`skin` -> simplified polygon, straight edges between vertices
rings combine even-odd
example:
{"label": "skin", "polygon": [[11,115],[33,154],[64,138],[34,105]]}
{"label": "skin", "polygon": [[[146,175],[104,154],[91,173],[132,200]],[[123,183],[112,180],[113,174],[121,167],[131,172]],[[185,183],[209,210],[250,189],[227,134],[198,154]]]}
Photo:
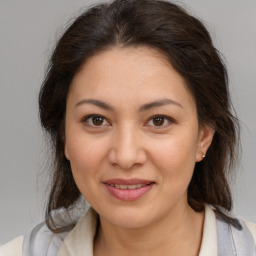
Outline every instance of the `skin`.
{"label": "skin", "polygon": [[[164,255],[168,250],[168,255],[198,255],[201,243],[204,214],[195,212],[187,203],[187,189],[193,173],[195,163],[201,160],[211,143],[214,132],[208,125],[199,125],[195,100],[188,89],[184,80],[174,69],[161,52],[146,47],[128,48],[115,47],[97,54],[86,61],[74,77],[68,94],[67,101],[65,127],[66,134],[65,151],[66,158],[70,161],[73,175],[79,190],[100,216],[100,226],[95,238],[94,255]],[[137,178],[153,181],[154,185],[149,191],[137,200],[123,201],[112,196],[106,188],[103,182],[107,180],[117,178],[126,179]],[[144,105],[165,99],[164,103],[158,105],[145,107]],[[101,115],[99,119],[89,117],[93,114]],[[100,101],[104,103],[100,105],[87,99]],[[159,119],[151,117],[159,114]],[[105,104],[109,105],[109,109],[105,108]],[[173,101],[167,103],[166,99]]]}

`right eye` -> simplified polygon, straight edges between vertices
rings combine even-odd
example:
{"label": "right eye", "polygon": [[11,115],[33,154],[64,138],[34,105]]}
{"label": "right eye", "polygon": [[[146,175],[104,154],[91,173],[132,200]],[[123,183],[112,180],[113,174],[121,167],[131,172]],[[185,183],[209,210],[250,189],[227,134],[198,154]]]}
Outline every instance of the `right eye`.
{"label": "right eye", "polygon": [[91,115],[84,117],[82,120],[82,122],[89,126],[94,127],[108,126],[110,125],[109,123],[103,116],[99,115]]}

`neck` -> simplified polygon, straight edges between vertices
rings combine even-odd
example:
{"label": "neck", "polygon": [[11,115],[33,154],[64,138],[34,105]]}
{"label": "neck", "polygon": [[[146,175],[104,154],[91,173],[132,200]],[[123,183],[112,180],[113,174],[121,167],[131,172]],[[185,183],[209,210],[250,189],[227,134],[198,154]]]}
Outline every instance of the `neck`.
{"label": "neck", "polygon": [[186,255],[198,255],[200,247],[202,236],[204,213],[197,213],[187,205],[185,208],[163,217],[153,224],[144,227],[129,229],[115,226],[107,221],[101,218],[98,232],[95,238],[94,251],[94,256],[105,255],[117,256],[122,255],[124,256],[133,254],[139,256],[150,256],[165,255],[167,251],[169,255],[177,255],[181,256]]}

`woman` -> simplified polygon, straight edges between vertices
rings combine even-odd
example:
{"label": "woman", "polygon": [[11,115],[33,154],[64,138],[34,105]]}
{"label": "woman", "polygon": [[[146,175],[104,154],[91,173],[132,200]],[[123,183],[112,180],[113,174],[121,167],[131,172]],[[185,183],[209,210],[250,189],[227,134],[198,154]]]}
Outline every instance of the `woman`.
{"label": "woman", "polygon": [[[255,255],[256,228],[254,224],[239,220],[229,214],[232,207],[232,199],[227,179],[227,175],[236,156],[236,147],[239,131],[238,119],[233,115],[228,89],[226,69],[213,45],[209,34],[201,22],[176,5],[165,1],[145,0],[117,0],[109,4],[102,4],[90,9],[75,20],[59,41],[51,58],[48,73],[42,86],[39,98],[40,116],[42,125],[51,138],[55,156],[52,185],[45,222],[37,226],[24,240],[20,238],[2,248],[2,254],[13,250],[24,255],[148,255],[202,255]],[[80,214],[77,222],[74,212],[81,202],[84,197],[92,207],[84,214]]]}

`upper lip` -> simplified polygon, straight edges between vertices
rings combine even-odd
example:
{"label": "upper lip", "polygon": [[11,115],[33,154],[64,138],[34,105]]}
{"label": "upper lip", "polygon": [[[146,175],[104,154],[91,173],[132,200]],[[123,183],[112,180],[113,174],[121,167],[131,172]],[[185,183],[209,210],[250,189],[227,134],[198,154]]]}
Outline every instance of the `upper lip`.
{"label": "upper lip", "polygon": [[103,181],[103,183],[107,184],[118,185],[128,185],[143,184],[147,185],[148,184],[154,183],[154,181],[141,179],[136,178],[128,179],[123,179],[117,178],[119,179],[111,179]]}

